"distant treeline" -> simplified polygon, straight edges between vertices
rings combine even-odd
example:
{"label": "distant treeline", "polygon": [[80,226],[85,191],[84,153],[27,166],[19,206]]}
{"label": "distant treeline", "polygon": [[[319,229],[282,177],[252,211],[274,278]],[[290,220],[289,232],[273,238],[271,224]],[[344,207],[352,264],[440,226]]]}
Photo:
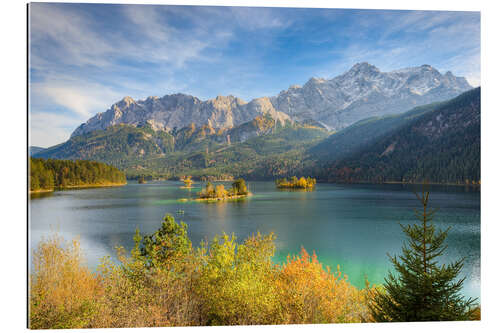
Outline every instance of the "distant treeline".
{"label": "distant treeline", "polygon": [[116,168],[103,163],[83,160],[78,160],[74,161],[68,160],[58,160],[50,159],[46,160],[38,158],[30,158],[30,191],[48,190],[52,190],[56,188],[61,188],[85,186],[101,185],[122,184],[126,183],[125,174]]}

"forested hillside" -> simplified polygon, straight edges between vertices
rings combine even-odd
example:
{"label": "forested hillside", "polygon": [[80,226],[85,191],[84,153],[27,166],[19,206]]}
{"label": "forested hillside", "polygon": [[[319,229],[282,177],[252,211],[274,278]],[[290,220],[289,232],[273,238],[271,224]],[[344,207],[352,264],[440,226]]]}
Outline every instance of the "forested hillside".
{"label": "forested hillside", "polygon": [[272,129],[268,133],[253,137],[243,142],[237,143],[231,143],[213,144],[202,150],[189,151],[185,149],[181,151],[176,151],[163,157],[131,161],[125,167],[128,177],[135,177],[141,174],[151,172],[156,176],[176,177],[188,174],[195,177],[212,176],[219,178],[225,175],[230,175],[235,178],[242,177],[246,179],[268,179],[278,176],[292,176],[298,169],[310,168],[313,161],[309,161],[304,158],[306,149],[322,140],[328,136],[328,132],[324,129],[296,124],[289,124],[285,126],[280,126]]}
{"label": "forested hillside", "polygon": [[372,143],[377,138],[397,129],[418,117],[428,112],[435,110],[445,102],[439,102],[417,107],[407,112],[400,114],[369,118],[360,121],[338,132],[334,133],[327,138],[316,145],[308,149],[307,153],[319,161],[335,161],[343,158],[357,151],[361,148]]}
{"label": "forested hillside", "polygon": [[430,182],[467,184],[468,183],[480,183],[480,87],[463,94],[458,97],[440,105],[434,110],[416,118],[396,131],[385,135],[347,157],[333,163],[325,168],[322,179],[332,182],[420,182],[426,180]]}
{"label": "forested hillside", "polygon": [[52,160],[54,159],[45,160],[37,158],[30,158],[30,191],[51,190],[59,188],[77,187],[126,184],[125,174],[116,168],[102,163],[83,160],[72,161],[66,160]]}
{"label": "forested hillside", "polygon": [[124,161],[131,157],[151,157],[163,155],[174,150],[174,141],[172,135],[163,131],[154,131],[148,126],[115,125],[110,127],[105,130],[99,130],[79,136],[74,136],[69,140],[59,145],[51,147],[39,153],[34,155],[34,157],[44,158],[65,159],[85,159],[99,161],[111,164],[119,168]]}
{"label": "forested hillside", "polygon": [[295,172],[294,168],[303,167],[305,150],[328,136],[328,131],[323,128],[295,123],[282,124],[267,116],[260,116],[251,121],[229,130],[217,130],[207,125],[197,127],[193,125],[180,129],[175,129],[170,132],[156,131],[146,124],[142,126],[118,125],[73,137],[63,144],[49,148],[38,154],[34,157],[65,159],[90,159],[110,164],[125,171],[128,177],[134,178],[140,175],[146,175],[162,177],[176,177],[187,174],[195,176],[219,176],[229,174],[235,177],[246,176],[253,178],[264,178],[276,175],[286,176]]}
{"label": "forested hillside", "polygon": [[476,183],[480,181],[480,88],[465,93],[452,100],[420,106],[401,114],[369,118],[358,122],[338,132],[330,132],[320,125],[308,122],[280,122],[267,115],[262,115],[231,129],[216,129],[208,125],[196,127],[194,123],[186,127],[169,131],[155,130],[148,124],[136,126],[122,124],[71,137],[67,142],[41,151],[35,157],[63,159],[86,159],[107,163],[124,171],[129,179],[144,176],[156,178],[173,178],[190,175],[196,178],[213,177],[217,179],[238,178],[266,180],[292,176],[296,174],[307,174],[321,181],[338,182],[419,182],[424,179],[439,183]]}

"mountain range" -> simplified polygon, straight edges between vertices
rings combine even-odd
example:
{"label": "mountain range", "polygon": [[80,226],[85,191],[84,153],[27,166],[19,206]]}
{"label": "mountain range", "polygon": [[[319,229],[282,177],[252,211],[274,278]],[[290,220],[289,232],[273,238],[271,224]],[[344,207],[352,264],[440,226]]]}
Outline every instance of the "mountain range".
{"label": "mountain range", "polygon": [[205,101],[189,95],[181,94],[166,95],[162,97],[152,97],[136,101],[129,96],[114,104],[105,112],[99,113],[80,126],[72,133],[72,137],[98,130],[102,130],[114,125],[125,124],[136,126],[147,123],[155,130],[169,131],[186,127],[193,123],[196,127],[208,125],[216,129],[229,129],[250,121],[260,115],[269,115],[274,119],[283,123],[287,120],[299,121],[315,121],[330,130],[339,130],[367,117],[401,113],[415,106],[448,99],[472,88],[463,77],[456,77],[450,72],[443,74],[429,65],[425,65],[388,72],[382,72],[376,67],[367,63],[358,63],[345,73],[330,80],[312,78],[302,87],[295,85],[273,97],[264,97],[253,99],[248,103],[234,96],[221,96]]}
{"label": "mountain range", "polygon": [[326,125],[329,129],[338,130],[346,127],[359,120],[369,117],[400,113],[416,106],[444,100],[454,97],[460,93],[472,88],[464,77],[455,77],[450,71],[443,74],[429,65],[402,69],[389,72],[382,72],[376,67],[365,62],[356,64],[347,72],[330,80],[312,78],[303,87],[293,86],[282,92],[276,97],[271,98],[271,102],[276,109],[287,114],[294,119],[302,120],[307,119],[313,119]]}
{"label": "mountain range", "polygon": [[[338,181],[364,181],[363,177],[374,178],[363,171],[356,177],[342,179],[338,170],[345,169],[344,161],[353,167],[354,159],[346,160],[364,149],[381,149],[370,146],[380,139],[422,117],[441,109],[451,99],[471,88],[465,79],[449,73],[442,74],[429,65],[384,72],[367,63],[358,63],[345,73],[330,80],[312,78],[303,87],[293,86],[273,97],[263,97],[246,102],[234,96],[220,97],[206,101],[184,94],[176,94],[136,101],[128,96],[114,104],[106,111],[91,118],[75,130],[68,141],[35,153],[36,157],[67,159],[92,159],[112,164],[126,171],[129,177],[146,174],[170,177],[190,174],[194,176],[219,175],[243,176],[249,179],[265,179],[302,173],[313,175],[323,180]],[[404,145],[395,143],[388,153],[378,153],[385,157],[399,155],[391,153]],[[460,120],[447,122],[448,126],[457,127],[467,118],[455,116]],[[359,161],[364,160],[364,155],[358,155]],[[408,178],[415,182],[417,176]],[[471,179],[480,180],[475,174]],[[468,112],[463,107],[460,112]],[[402,142],[395,139],[390,142]],[[471,132],[473,136],[480,133]]]}

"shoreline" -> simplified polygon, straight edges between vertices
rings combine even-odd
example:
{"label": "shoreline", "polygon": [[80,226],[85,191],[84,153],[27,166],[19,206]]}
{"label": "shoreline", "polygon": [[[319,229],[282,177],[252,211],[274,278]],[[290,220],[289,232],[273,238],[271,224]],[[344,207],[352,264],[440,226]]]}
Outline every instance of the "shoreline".
{"label": "shoreline", "polygon": [[387,181],[383,182],[323,182],[321,183],[330,184],[365,184],[378,185],[389,184],[410,185],[431,185],[452,186],[462,186],[481,187],[481,184],[466,184],[452,183],[424,182],[411,182],[391,181]]}
{"label": "shoreline", "polygon": [[311,191],[315,189],[315,186],[309,187],[287,187],[289,186],[281,187],[277,186],[276,189],[283,190],[304,190]]}
{"label": "shoreline", "polygon": [[47,193],[56,191],[53,189],[40,189],[42,190],[37,190],[33,191],[29,190],[29,192],[28,190],[29,194]]}
{"label": "shoreline", "polygon": [[117,187],[126,185],[128,183],[109,183],[107,184],[98,184],[78,185],[74,185],[62,187],[59,187],[51,189],[43,189],[34,191],[28,190],[29,194],[33,194],[44,193],[59,191],[63,190],[78,189],[98,188],[107,187]]}

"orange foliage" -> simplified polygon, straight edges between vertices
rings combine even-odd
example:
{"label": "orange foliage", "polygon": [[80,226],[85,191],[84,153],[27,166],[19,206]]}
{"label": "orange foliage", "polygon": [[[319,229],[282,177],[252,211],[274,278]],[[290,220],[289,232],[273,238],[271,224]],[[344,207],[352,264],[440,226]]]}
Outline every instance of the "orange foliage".
{"label": "orange foliage", "polygon": [[342,276],[340,271],[332,273],[329,268],[323,269],[322,264],[318,261],[315,252],[311,257],[303,247],[300,256],[287,257],[287,261],[282,267],[277,283],[277,289],[282,299],[281,303],[284,307],[285,322],[290,324],[309,323],[361,322],[365,322],[370,320],[369,310],[367,306],[368,290],[360,290],[350,284],[347,280],[347,276]]}
{"label": "orange foliage", "polygon": [[[134,238],[135,245],[128,257],[123,248],[118,248],[118,264],[104,258],[98,274],[93,274],[84,266],[78,241],[65,245],[58,236],[41,242],[33,257],[33,272],[30,278],[30,328],[74,328],[223,325],[282,324],[356,322],[372,321],[368,307],[372,289],[356,289],[338,269],[333,273],[319,262],[315,253],[310,256],[304,248],[298,256],[288,257],[286,263],[280,266],[272,263],[275,247],[275,235],[253,235],[240,244],[226,234],[215,238],[210,244],[204,243],[196,250],[192,249],[187,235],[182,236],[186,242],[176,243],[179,249],[188,249],[166,259],[156,247],[145,255],[144,238],[137,232]],[[159,265],[158,261],[169,260],[167,265]]]}

